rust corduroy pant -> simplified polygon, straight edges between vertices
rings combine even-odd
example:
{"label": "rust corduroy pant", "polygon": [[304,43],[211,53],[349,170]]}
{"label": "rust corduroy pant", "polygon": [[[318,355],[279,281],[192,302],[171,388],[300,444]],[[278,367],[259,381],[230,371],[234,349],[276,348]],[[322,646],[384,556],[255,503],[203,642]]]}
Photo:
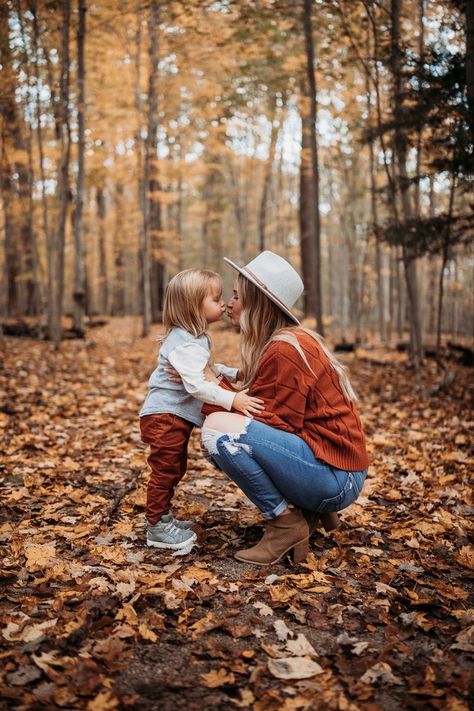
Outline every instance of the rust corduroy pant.
{"label": "rust corduroy pant", "polygon": [[143,442],[150,445],[150,453],[147,460],[151,470],[151,474],[147,489],[146,512],[147,521],[153,525],[169,510],[175,488],[187,470],[187,452],[189,440],[194,424],[176,415],[164,413],[158,414],[146,415],[140,418],[141,437]]}

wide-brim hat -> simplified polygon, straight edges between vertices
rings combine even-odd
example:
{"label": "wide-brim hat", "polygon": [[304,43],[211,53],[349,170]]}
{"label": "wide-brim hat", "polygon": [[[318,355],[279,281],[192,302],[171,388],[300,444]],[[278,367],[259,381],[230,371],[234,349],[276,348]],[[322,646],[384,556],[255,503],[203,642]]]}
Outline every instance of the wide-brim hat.
{"label": "wide-brim hat", "polygon": [[297,317],[292,313],[291,309],[303,293],[304,285],[297,271],[282,257],[266,249],[242,268],[224,256],[224,260],[258,288],[294,322],[299,325]]}

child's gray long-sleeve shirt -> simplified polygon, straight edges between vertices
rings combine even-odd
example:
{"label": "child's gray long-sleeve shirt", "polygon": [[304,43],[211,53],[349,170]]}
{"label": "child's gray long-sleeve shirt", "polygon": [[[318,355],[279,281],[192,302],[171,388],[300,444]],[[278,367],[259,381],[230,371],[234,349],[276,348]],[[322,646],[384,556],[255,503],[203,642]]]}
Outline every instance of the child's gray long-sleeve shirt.
{"label": "child's gray long-sleeve shirt", "polygon": [[[157,367],[150,376],[147,395],[140,412],[140,416],[163,413],[175,414],[201,427],[204,420],[201,410],[203,402],[223,407],[230,411],[236,393],[225,390],[213,381],[205,380],[204,371],[210,360],[210,341],[207,335],[196,338],[182,328],[173,328],[160,349]],[[220,363],[214,366],[231,381],[235,381],[238,372],[236,368],[228,368]],[[171,366],[179,373],[182,383],[173,383],[164,369]]]}

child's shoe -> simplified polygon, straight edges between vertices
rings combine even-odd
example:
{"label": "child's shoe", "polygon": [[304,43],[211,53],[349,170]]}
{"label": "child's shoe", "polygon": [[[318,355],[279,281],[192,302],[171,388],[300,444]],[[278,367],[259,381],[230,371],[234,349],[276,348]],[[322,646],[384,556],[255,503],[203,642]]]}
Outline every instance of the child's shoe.
{"label": "child's shoe", "polygon": [[161,516],[160,521],[166,523],[170,522],[174,524],[178,528],[182,529],[187,530],[191,529],[193,522],[189,520],[182,520],[175,518],[171,511]]}
{"label": "child's shoe", "polygon": [[190,548],[196,539],[196,535],[192,530],[179,528],[171,521],[164,521],[163,518],[154,525],[147,523],[147,545],[164,549],[179,550],[186,548]]}

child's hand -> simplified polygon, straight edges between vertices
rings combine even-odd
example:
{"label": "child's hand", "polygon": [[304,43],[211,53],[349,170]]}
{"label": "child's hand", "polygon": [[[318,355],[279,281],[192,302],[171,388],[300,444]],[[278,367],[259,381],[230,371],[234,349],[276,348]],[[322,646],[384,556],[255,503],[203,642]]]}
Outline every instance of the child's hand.
{"label": "child's hand", "polygon": [[237,410],[250,417],[254,414],[258,414],[264,410],[263,401],[262,399],[257,398],[247,395],[249,388],[238,392],[233,401],[232,407]]}
{"label": "child's hand", "polygon": [[182,379],[178,372],[171,365],[170,364],[168,368],[164,368],[164,371],[169,375],[168,379],[172,382],[181,384],[182,383]]}

